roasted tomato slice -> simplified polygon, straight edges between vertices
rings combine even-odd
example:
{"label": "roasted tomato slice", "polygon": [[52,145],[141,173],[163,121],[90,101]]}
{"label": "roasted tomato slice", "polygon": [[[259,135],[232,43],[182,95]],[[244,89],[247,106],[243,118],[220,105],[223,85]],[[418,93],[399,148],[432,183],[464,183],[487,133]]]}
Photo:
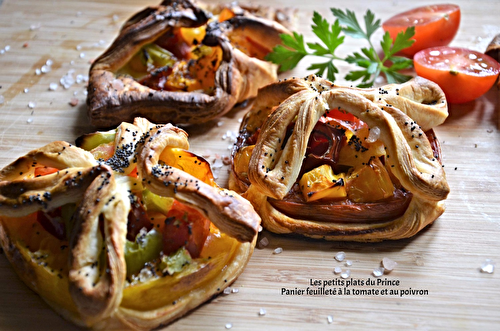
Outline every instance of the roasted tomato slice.
{"label": "roasted tomato slice", "polygon": [[60,170],[59,169],[51,167],[45,166],[41,166],[43,167],[36,167],[34,172],[34,176],[36,177],[48,175],[56,172]]}
{"label": "roasted tomato slice", "polygon": [[418,75],[433,81],[437,83],[443,90],[449,103],[463,103],[476,99],[488,91],[494,84],[500,71],[500,64],[492,58],[484,54],[469,49],[443,46],[426,49],[415,54],[414,61],[415,70]]}
{"label": "roasted tomato slice", "polygon": [[411,57],[417,52],[423,49],[431,47],[448,45],[457,33],[459,26],[461,14],[459,6],[450,4],[438,4],[419,7],[396,15],[384,22],[382,26],[385,31],[389,32],[391,38],[395,39],[398,33],[405,31],[409,27],[415,26],[414,44],[410,47],[402,51],[403,54]]}
{"label": "roasted tomato slice", "polygon": [[194,259],[199,257],[204,244],[209,232],[210,222],[197,210],[181,203],[175,200],[167,215],[163,229],[163,250],[164,254],[168,255],[176,251],[184,245]]}

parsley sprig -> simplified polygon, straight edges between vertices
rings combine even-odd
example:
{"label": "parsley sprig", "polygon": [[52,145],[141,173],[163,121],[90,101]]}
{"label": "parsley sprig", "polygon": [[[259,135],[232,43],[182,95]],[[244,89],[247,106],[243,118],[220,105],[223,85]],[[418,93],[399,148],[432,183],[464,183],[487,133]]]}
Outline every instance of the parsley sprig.
{"label": "parsley sprig", "polygon": [[[415,40],[411,40],[415,33],[413,26],[398,34],[393,41],[388,32],[384,34],[380,45],[384,54],[382,59],[377,53],[372,43],[371,38],[376,30],[381,27],[380,20],[376,20],[374,15],[369,9],[364,16],[364,30],[360,25],[354,12],[349,10],[344,11],[334,8],[330,8],[336,19],[332,25],[318,13],[314,11],[312,30],[322,43],[305,43],[303,35],[294,32],[293,36],[285,34],[281,35],[283,45],[277,45],[267,57],[269,61],[280,65],[280,71],[285,71],[295,68],[302,59],[307,56],[314,56],[325,59],[326,62],[313,63],[306,70],[316,70],[315,74],[322,76],[326,71],[327,79],[335,82],[335,76],[339,71],[333,62],[338,61],[343,61],[359,66],[360,70],[351,70],[344,78],[349,81],[356,81],[361,80],[359,87],[372,87],[376,78],[383,73],[389,83],[400,83],[406,81],[412,77],[400,73],[400,71],[411,67],[413,63],[411,59],[394,55],[401,50],[411,46]],[[336,50],[344,41],[345,36],[367,40],[369,47],[362,48],[360,52],[356,52],[344,58],[335,55]],[[386,66],[386,62],[391,64]]]}

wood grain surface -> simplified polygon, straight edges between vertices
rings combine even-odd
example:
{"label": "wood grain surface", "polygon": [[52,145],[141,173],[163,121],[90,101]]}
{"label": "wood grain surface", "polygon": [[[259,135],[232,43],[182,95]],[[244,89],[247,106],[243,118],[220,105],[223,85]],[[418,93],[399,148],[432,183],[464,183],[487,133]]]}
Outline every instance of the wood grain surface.
{"label": "wood grain surface", "polygon": [[[494,88],[484,96],[470,103],[449,106],[450,116],[436,131],[442,143],[445,167],[451,191],[446,204],[448,209],[435,223],[411,239],[371,244],[317,241],[262,232],[259,239],[266,237],[270,241],[268,247],[256,249],[245,271],[233,285],[239,292],[217,297],[165,328],[169,330],[223,330],[230,326],[232,330],[336,330],[341,329],[498,330],[500,323],[500,269],[492,274],[481,273],[479,268],[485,259],[492,259],[500,267],[500,132],[498,89]],[[121,24],[138,10],[161,1],[108,0],[102,1],[37,0],[4,0],[0,7],[0,49],[10,48],[0,56],[0,93],[4,101],[0,106],[0,168],[31,150],[55,140],[72,141],[81,134],[94,131],[87,119],[84,90],[90,61],[104,51],[116,35]],[[0,257],[0,330],[73,330],[78,329],[57,315],[19,280],[2,253]],[[489,40],[500,31],[500,2],[496,0],[470,1],[453,1],[462,7],[461,27],[452,45],[484,51]],[[421,5],[421,1],[380,0],[375,2],[352,0],[347,2],[311,0],[307,1],[289,0],[286,5],[299,9],[299,30],[308,41],[314,39],[310,29],[312,13],[315,9],[333,22],[329,7],[348,8],[357,12],[359,19],[369,7],[382,21],[401,11]],[[352,280],[377,280],[371,274],[385,256],[398,262],[396,270],[380,279],[399,281],[399,285],[350,286],[351,295],[283,295],[282,289],[307,289],[313,280],[340,280],[333,272],[336,266],[351,270]],[[237,131],[244,110],[236,110],[219,120],[188,129],[192,150],[211,157],[230,155],[231,136]],[[427,290],[426,295],[354,295],[355,289],[406,290]],[[363,42],[347,39],[340,52],[346,54],[364,46]],[[282,77],[307,75],[307,61]],[[77,82],[67,89],[58,83],[70,71]],[[353,266],[347,267],[333,258],[338,251],[344,251]],[[220,185],[227,186],[227,167],[216,169]],[[282,6],[286,3],[278,0],[260,0],[253,3]],[[35,74],[50,59],[53,63],[49,73]],[[341,79],[349,67],[341,66],[338,84],[348,84]],[[54,92],[49,89],[51,82],[59,85]],[[283,248],[282,254],[272,254],[277,247]],[[78,101],[78,105],[70,106],[71,99]],[[259,317],[261,307],[267,312]],[[331,286],[337,289],[347,286]]]}

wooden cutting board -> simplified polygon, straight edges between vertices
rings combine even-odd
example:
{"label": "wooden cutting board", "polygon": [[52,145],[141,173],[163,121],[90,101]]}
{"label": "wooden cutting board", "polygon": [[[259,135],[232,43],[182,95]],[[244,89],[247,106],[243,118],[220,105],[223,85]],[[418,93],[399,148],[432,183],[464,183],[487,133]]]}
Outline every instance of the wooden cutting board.
{"label": "wooden cutting board", "polygon": [[[317,241],[262,232],[258,239],[267,238],[270,245],[255,251],[245,271],[233,285],[239,292],[219,296],[169,326],[169,330],[194,329],[224,330],[232,325],[232,330],[288,330],[389,328],[396,329],[497,330],[500,323],[500,269],[492,274],[481,273],[479,269],[485,259],[491,259],[500,265],[500,147],[498,90],[494,87],[489,93],[473,102],[449,106],[450,116],[436,131],[442,143],[445,167],[451,192],[447,201],[447,211],[432,225],[411,239],[371,244]],[[87,121],[84,90],[90,61],[104,51],[116,35],[121,24],[130,16],[147,5],[155,5],[161,1],[108,0],[104,1],[50,1],[4,0],[0,7],[0,49],[8,50],[0,55],[0,93],[5,101],[0,106],[0,168],[30,150],[55,140],[73,141],[80,134],[95,131]],[[0,330],[71,330],[76,328],[56,314],[20,281],[3,254],[0,258]],[[484,51],[487,43],[500,29],[498,18],[500,2],[496,0],[475,1],[453,1],[462,8],[461,27],[452,45]],[[229,155],[233,137],[244,111],[234,111],[219,120],[188,130],[193,151],[215,158]],[[331,285],[326,288],[341,290],[343,295],[292,295],[313,286],[315,280],[337,282],[340,278],[332,272],[336,266],[347,267],[333,258],[341,250],[353,264],[349,267],[352,280],[378,280],[370,274],[385,256],[398,262],[397,269],[380,280],[386,279],[392,283],[359,286]],[[420,1],[383,0],[375,2],[352,0],[347,3],[360,19],[369,7],[382,20],[402,11],[421,5]],[[329,6],[344,8],[345,3],[289,0],[286,5],[299,9],[299,29],[308,41],[313,39],[310,29],[312,13],[317,10],[333,22]],[[360,41],[347,40],[340,53],[354,52],[365,45]],[[306,75],[309,63],[305,62],[281,77]],[[220,185],[227,186],[227,166],[215,169]],[[76,82],[66,89],[58,83],[64,75],[71,75]],[[387,294],[360,294],[361,289],[387,290]],[[260,0],[254,3],[280,6],[279,0]],[[349,68],[342,66],[338,84],[348,84],[341,79]],[[283,248],[282,254],[272,254],[277,247]],[[57,83],[55,92],[49,89],[51,83]],[[44,66],[46,73],[35,73]],[[390,294],[390,290],[399,290],[399,294]],[[71,107],[72,100],[79,103]],[[259,316],[260,309],[267,312]]]}

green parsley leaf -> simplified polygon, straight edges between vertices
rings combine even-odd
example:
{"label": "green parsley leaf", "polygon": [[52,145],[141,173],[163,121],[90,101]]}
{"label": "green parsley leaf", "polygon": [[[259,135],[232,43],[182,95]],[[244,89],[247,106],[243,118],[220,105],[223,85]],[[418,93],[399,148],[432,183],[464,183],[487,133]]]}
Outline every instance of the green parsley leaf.
{"label": "green parsley leaf", "polygon": [[[359,23],[354,12],[349,10],[344,11],[336,8],[331,8],[332,13],[336,19],[332,25],[317,12],[313,12],[313,19],[312,31],[322,43],[304,43],[303,35],[294,32],[293,36],[287,35],[281,35],[283,45],[276,46],[266,59],[280,65],[280,71],[293,69],[305,56],[313,56],[325,58],[326,62],[313,63],[306,70],[316,70],[315,74],[322,76],[326,73],[328,80],[335,81],[335,75],[339,72],[333,61],[343,61],[358,66],[362,70],[352,70],[344,78],[349,81],[361,81],[358,87],[366,87],[373,86],[376,78],[381,74],[385,75],[389,83],[400,83],[408,80],[412,77],[399,73],[399,71],[409,68],[414,64],[412,60],[394,55],[412,45],[415,40],[411,40],[415,33],[414,27],[410,27],[406,31],[402,32],[393,40],[387,32],[383,35],[380,45],[384,54],[382,59],[372,45],[371,38],[377,29],[381,28],[381,21],[368,9],[363,18],[364,28]],[[366,40],[369,46],[344,58],[336,57],[335,52],[344,41],[345,36]],[[388,67],[385,63],[391,63]]]}

